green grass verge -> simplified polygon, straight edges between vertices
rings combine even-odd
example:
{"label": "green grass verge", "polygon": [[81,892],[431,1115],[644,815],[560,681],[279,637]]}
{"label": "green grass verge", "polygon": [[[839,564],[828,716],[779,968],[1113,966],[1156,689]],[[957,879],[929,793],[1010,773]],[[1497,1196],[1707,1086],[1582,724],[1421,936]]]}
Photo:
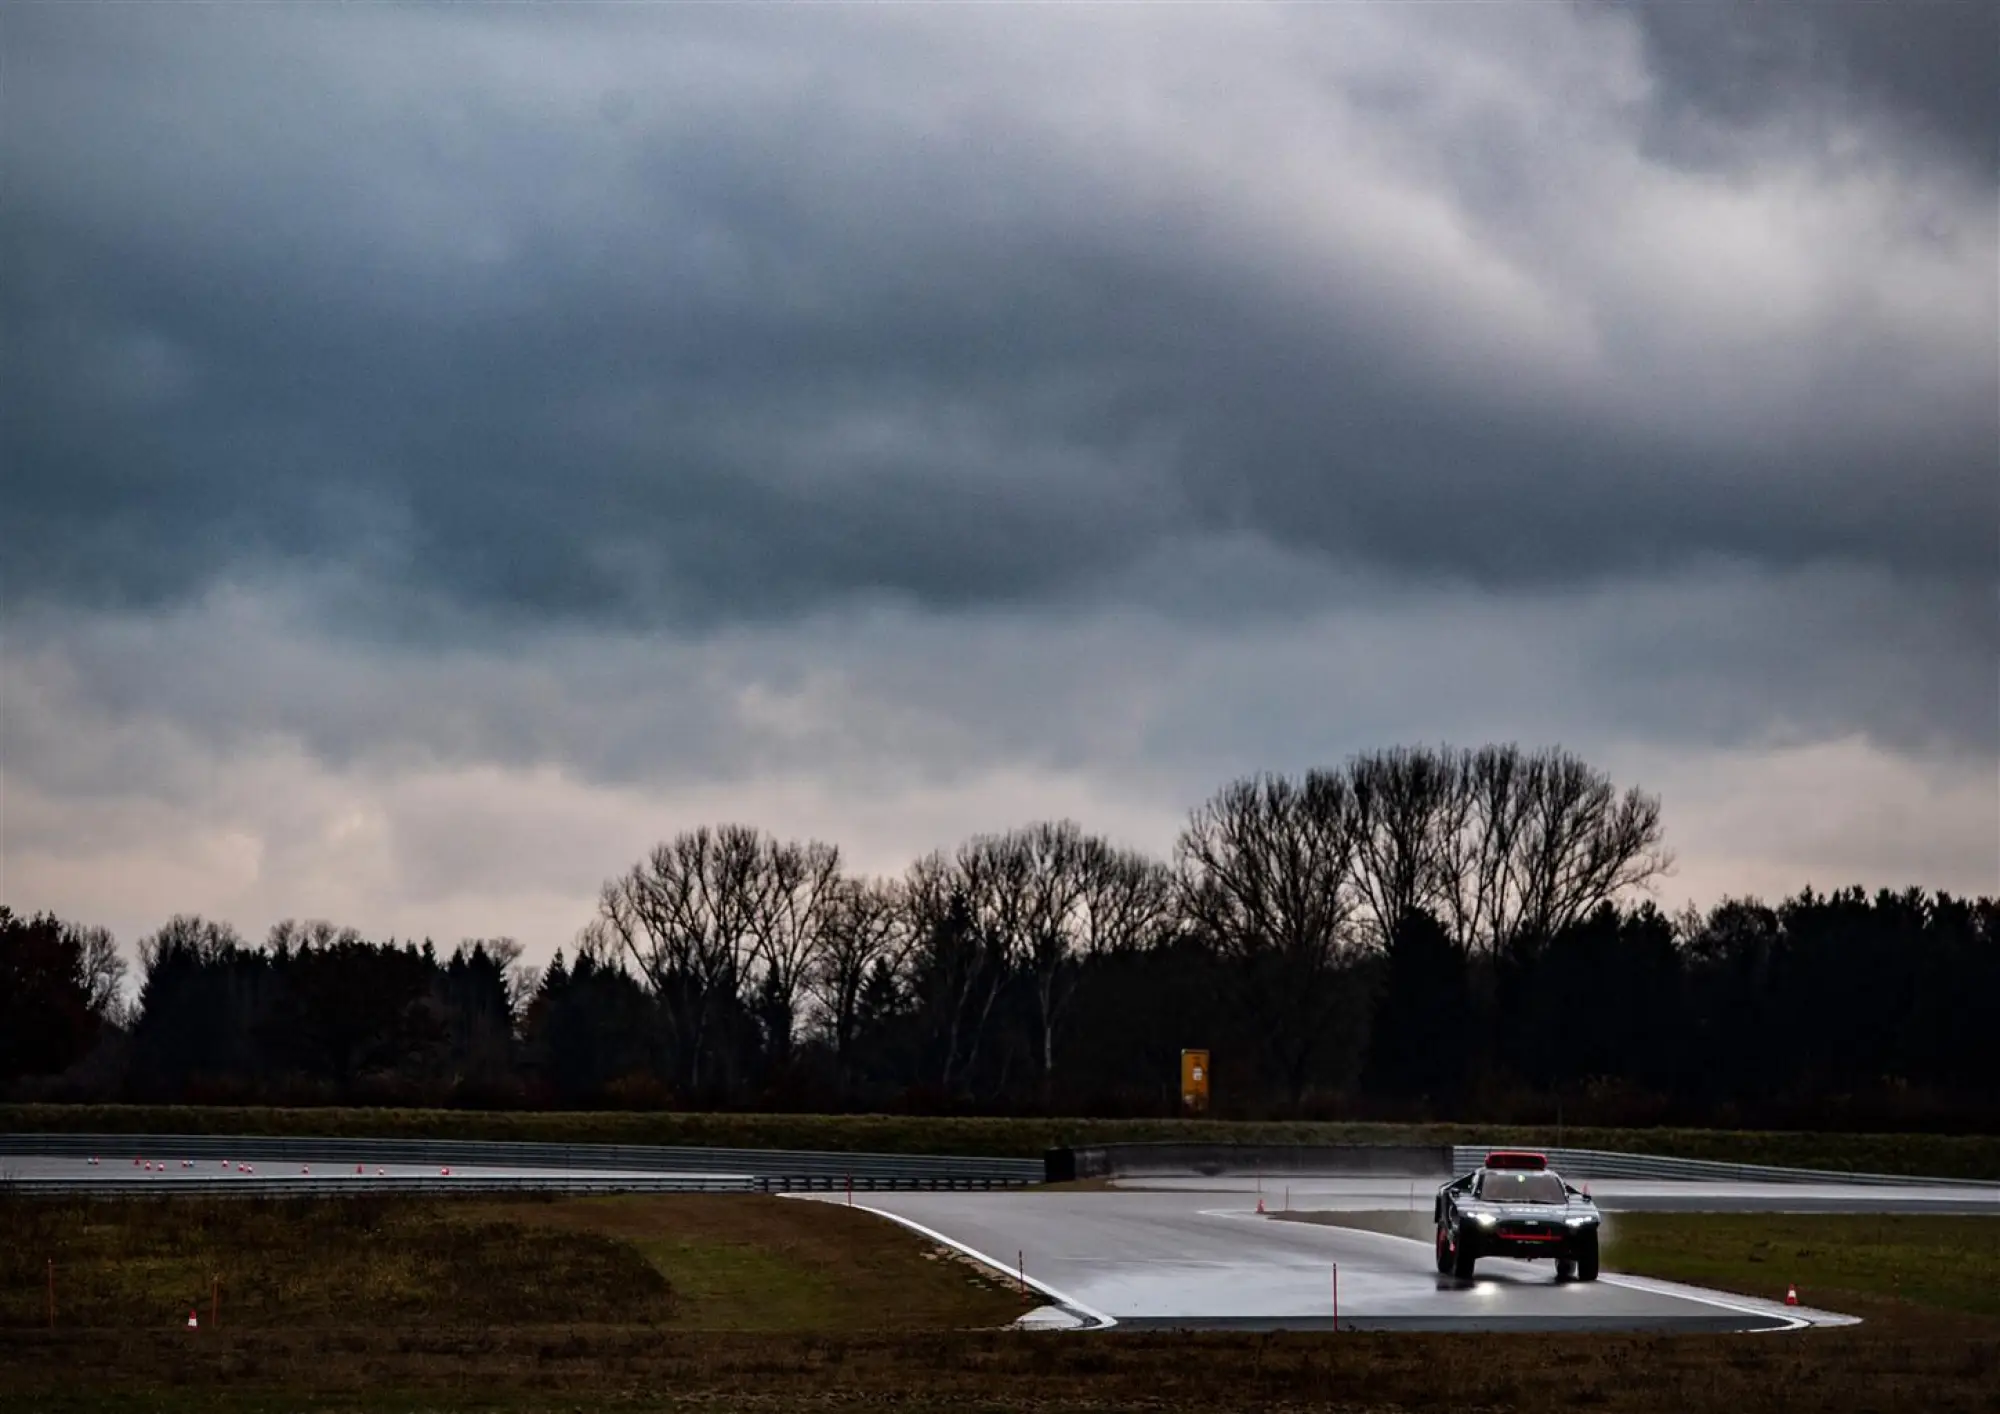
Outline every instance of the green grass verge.
{"label": "green grass verge", "polygon": [[[2000,1217],[1941,1215],[1607,1213],[1602,1260],[1608,1270],[1671,1280],[1778,1301],[1794,1283],[1804,1303],[1874,1316],[1882,1303],[1980,1317],[2000,1317]],[[1362,1229],[1429,1243],[1435,1231],[1427,1204],[1420,1212],[1316,1210],[1274,1213],[1274,1219]]]}
{"label": "green grass verge", "polygon": [[749,1196],[638,1195],[588,1199],[467,1198],[443,1201],[378,1195],[349,1198],[0,1200],[0,1330],[47,1328],[49,1263],[54,1262],[57,1330],[183,1330],[190,1306],[209,1325],[219,1284],[220,1327],[225,1331],[422,1330],[598,1325],[669,1331],[800,1332],[949,1329],[1004,1325],[1029,1306],[1009,1285],[868,1214],[831,1205]]}
{"label": "green grass verge", "polygon": [[669,1281],[629,1243],[590,1232],[553,1230],[492,1216],[476,1204],[457,1211],[442,1203],[374,1196],[336,1199],[13,1200],[0,1205],[0,1326],[32,1328],[47,1321],[48,1264],[53,1261],[58,1323],[81,1327],[156,1327],[184,1322],[190,1307],[209,1321],[218,1290],[230,1329],[369,1323],[506,1324],[541,1321],[666,1320],[675,1306]]}
{"label": "green grass verge", "polygon": [[[1555,1127],[1317,1123],[649,1112],[500,1112],[414,1109],[0,1105],[0,1132],[167,1133],[473,1139],[562,1143],[613,1143],[1037,1157],[1050,1147],[1067,1144],[1152,1141],[1294,1143],[1498,1143],[1553,1146]],[[1560,1138],[1569,1146],[1835,1170],[1985,1179],[2000,1179],[2000,1136],[1732,1131],[1679,1128],[1615,1129],[1565,1127]]]}
{"label": "green grass verge", "polygon": [[[1995,1278],[1991,1230],[1948,1219],[1747,1219],[1742,1233],[1704,1215],[1622,1215],[1619,1253],[1641,1269],[1769,1293],[1781,1259],[1810,1300],[1846,1289],[1885,1291],[1862,1326],[1783,1337],[1623,1335],[1136,1333],[1074,1338],[993,1330],[1021,1300],[893,1226],[839,1205],[742,1196],[657,1196],[553,1200],[386,1200],[379,1208],[158,1200],[86,1204],[0,1203],[0,1410],[56,1414],[292,1414],[296,1411],[671,1411],[757,1409],[769,1414],[896,1409],[902,1414],[1101,1414],[1110,1409],[1247,1411],[1590,1408],[1602,1414],[1714,1409],[1734,1414],[1992,1413],[2000,1383],[2000,1320],[1978,1314]],[[67,1306],[54,1333],[19,1320],[41,1317],[43,1269],[31,1246],[62,1242],[68,1279],[114,1278],[101,1326],[79,1328],[83,1306]],[[178,1285],[218,1260],[268,1297],[262,1307],[224,1291],[223,1320],[187,1332]],[[426,1298],[393,1317],[343,1302],[398,1284],[368,1275],[414,1271]],[[1946,1288],[1912,1288],[1944,1252],[1966,1267]]]}
{"label": "green grass verge", "polygon": [[2000,1218],[1932,1215],[1737,1214],[1621,1213],[1609,1217],[1603,1261],[1614,1269],[1780,1300],[1794,1283],[1804,1303],[1838,1310],[1858,1296],[1867,1301],[1893,1301],[1987,1317],[2000,1316]]}

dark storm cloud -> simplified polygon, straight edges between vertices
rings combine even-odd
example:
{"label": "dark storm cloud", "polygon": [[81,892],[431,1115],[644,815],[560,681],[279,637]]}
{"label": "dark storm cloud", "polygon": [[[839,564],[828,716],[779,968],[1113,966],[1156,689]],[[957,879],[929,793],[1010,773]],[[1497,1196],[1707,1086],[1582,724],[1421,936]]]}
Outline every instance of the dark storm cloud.
{"label": "dark storm cloud", "polygon": [[1628,6],[1645,33],[1650,56],[1675,101],[1732,126],[1762,121],[1809,96],[1826,112],[1898,124],[1911,141],[1948,150],[1989,181],[2000,166],[2000,8],[1980,0],[1822,0],[1818,3],[1773,4],[1744,0],[1676,0]]}
{"label": "dark storm cloud", "polygon": [[[1770,232],[1829,176],[1818,152],[1763,153],[1774,195],[1746,213],[1740,188],[1694,191],[1713,210],[1676,234],[1676,177],[1646,169],[1625,93],[1579,87],[1573,105],[1609,130],[1556,132],[1536,90],[1587,76],[1625,21],[1534,10],[1386,34],[1386,12],[1006,19],[893,12],[130,9],[42,6],[8,15],[3,285],[9,458],[0,527],[10,597],[156,605],[229,577],[343,566],[409,619],[429,603],[495,617],[637,625],[780,615],[875,593],[937,606],[1074,601],[1182,539],[1242,534],[1392,575],[1548,586],[1726,558],[1779,568],[1841,560],[1953,583],[1991,583],[1995,503],[1990,190],[1961,172],[1906,167],[1911,200],[1842,188],[1823,213],[1846,229]],[[1702,61],[1697,31],[1641,11],[1659,90],[1644,103],[1718,106],[1742,84]],[[1959,59],[1921,106],[1902,69],[1854,61],[1885,107],[1961,131]],[[1578,47],[1570,68],[1537,72],[1530,26]],[[1356,50],[1410,71],[1401,89],[1355,78]],[[1433,41],[1472,78],[1454,90],[1418,56]]]}

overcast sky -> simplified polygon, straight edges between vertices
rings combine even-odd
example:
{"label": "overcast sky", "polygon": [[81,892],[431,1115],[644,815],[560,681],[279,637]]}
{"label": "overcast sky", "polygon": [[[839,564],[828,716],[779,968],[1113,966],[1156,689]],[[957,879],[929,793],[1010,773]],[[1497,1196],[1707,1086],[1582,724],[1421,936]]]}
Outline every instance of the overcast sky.
{"label": "overcast sky", "polygon": [[728,820],[839,843],[859,870],[886,872],[970,834],[1057,816],[1164,854],[1187,810],[1229,778],[1414,742],[1561,744],[1660,796],[1678,865],[1662,904],[1856,883],[2000,892],[2000,8],[1981,4],[923,5],[0,5],[0,595],[0,900],[111,926],[128,944],[178,910],[228,918],[254,937],[282,916],[329,917],[377,935],[513,935],[544,957],[586,921],[599,883],[678,828]]}

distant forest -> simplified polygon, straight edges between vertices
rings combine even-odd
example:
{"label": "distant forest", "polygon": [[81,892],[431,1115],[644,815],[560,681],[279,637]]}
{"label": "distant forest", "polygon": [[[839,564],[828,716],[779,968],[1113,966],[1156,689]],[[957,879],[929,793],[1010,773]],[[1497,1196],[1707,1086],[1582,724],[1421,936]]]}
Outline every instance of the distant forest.
{"label": "distant forest", "polygon": [[1037,824],[925,857],[894,881],[850,877],[836,848],[727,825],[678,835],[605,884],[593,918],[545,970],[524,967],[512,940],[378,941],[326,922],[284,922],[252,945],[225,923],[178,915],[138,943],[137,996],[128,996],[126,962],[105,930],[0,908],[0,1092],[19,1099],[1161,1115],[1177,1112],[1180,1050],[1212,1052],[1215,1115],[1709,1124],[1989,1130],[2000,1115],[2000,901],[1921,893],[1805,892],[1774,906],[1742,898],[1668,917],[1644,897],[1669,866],[1657,800],[1560,751],[1398,749],[1360,755],[1339,769],[1236,781],[1191,813],[1169,862],[1118,848],[1068,822]]}

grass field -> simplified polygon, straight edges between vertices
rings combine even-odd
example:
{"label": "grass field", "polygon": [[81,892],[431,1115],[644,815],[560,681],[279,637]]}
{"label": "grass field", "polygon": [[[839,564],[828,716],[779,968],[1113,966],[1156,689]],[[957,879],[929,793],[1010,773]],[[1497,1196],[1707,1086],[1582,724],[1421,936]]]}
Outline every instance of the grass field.
{"label": "grass field", "polygon": [[[1603,1254],[1606,1268],[1780,1301],[1794,1284],[1806,1304],[1865,1315],[1902,1307],[1913,1318],[1927,1313],[2000,1318],[2000,1218],[1932,1215],[1617,1213],[1606,1216]],[[1429,1244],[1434,1230],[1428,1211],[1304,1211],[1275,1214],[1282,1220],[1313,1222],[1389,1233]]]}
{"label": "grass field", "polygon": [[[647,1112],[495,1112],[458,1110],[0,1105],[0,1132],[71,1132],[294,1135],[687,1145],[896,1153],[944,1153],[1036,1157],[1054,1145],[1158,1140],[1292,1143],[1499,1143],[1552,1146],[1558,1137],[1554,1127],[1253,1122]],[[1570,1146],[1849,1171],[2000,1179],[2000,1136],[1833,1134],[1685,1129],[1594,1129],[1569,1127],[1559,1137]]]}
{"label": "grass field", "polygon": [[1842,1311],[1855,1304],[1877,1310],[1884,1301],[2000,1319],[2000,1218],[1932,1215],[1724,1214],[1621,1213],[1608,1220],[1604,1261],[1615,1269],[1778,1299],[1795,1283],[1805,1303]]}
{"label": "grass field", "polygon": [[55,1263],[58,1329],[182,1329],[191,1304],[206,1322],[219,1285],[222,1329],[259,1331],[378,1326],[388,1329],[592,1325],[704,1331],[802,1331],[931,1330],[1004,1325],[1029,1306],[1010,1286],[968,1263],[940,1258],[926,1244],[868,1214],[836,1206],[743,1195],[636,1195],[602,1198],[429,1200],[380,1196],[333,1199],[141,1199],[98,1201],[15,1200],[0,1206],[0,1328],[46,1328],[48,1261]]}
{"label": "grass field", "polygon": [[[1695,1276],[1768,1292],[1767,1269],[1788,1264],[1809,1294],[1851,1288],[1870,1320],[1862,1327],[1785,1336],[1051,1335],[993,1330],[1025,1305],[1005,1284],[931,1252],[904,1230],[835,1205],[750,1197],[667,1196],[606,1199],[421,1201],[13,1203],[0,1207],[0,1408],[76,1414],[92,1410],[264,1414],[302,1410],[573,1411],[753,1409],[775,1414],[889,1408],[908,1414],[931,1411],[1326,1410],[1506,1409],[1849,1411],[2000,1410],[2000,1323],[1982,1298],[1999,1276],[1992,1233],[1945,1219],[1795,1219],[1760,1233],[1694,1214],[1621,1222],[1619,1255],[1669,1276]],[[185,1288],[216,1266],[227,1272],[220,1324],[185,1330]],[[37,1247],[60,1253],[58,1330],[42,1329],[45,1271]],[[1912,1283],[1943,1251],[1957,1252],[1965,1273],[1940,1288]]]}

